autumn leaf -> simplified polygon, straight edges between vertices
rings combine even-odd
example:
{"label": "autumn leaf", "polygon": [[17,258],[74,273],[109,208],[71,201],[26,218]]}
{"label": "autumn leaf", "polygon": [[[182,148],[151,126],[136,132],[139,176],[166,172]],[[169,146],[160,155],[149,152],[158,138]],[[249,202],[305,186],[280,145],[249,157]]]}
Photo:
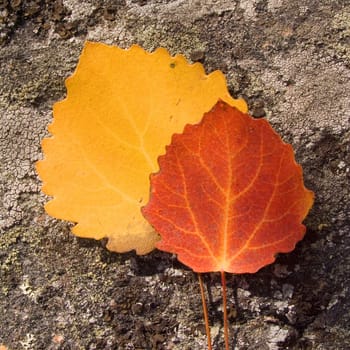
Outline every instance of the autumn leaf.
{"label": "autumn leaf", "polygon": [[220,98],[244,111],[248,108],[243,100],[234,100],[228,93],[224,76],[219,70],[206,76],[202,66],[198,63],[190,65],[181,54],[173,57],[162,47],[151,54],[136,45],[127,50],[88,41],[85,46],[75,73],[66,80],[67,98],[55,104],[53,109],[54,119],[48,130],[53,136],[42,141],[44,160],[37,162],[37,170],[43,182],[43,192],[53,197],[45,206],[47,212],[54,217],[76,222],[72,232],[79,236],[98,239],[109,237],[108,248],[114,251],[123,252],[135,249],[138,254],[144,254],[152,250],[159,237],[141,215],[140,207],[149,201],[149,174],[158,170],[157,157],[163,153],[173,133],[181,132],[186,123],[196,123]]}
{"label": "autumn leaf", "polygon": [[222,271],[234,273],[252,273],[275,260],[276,253],[293,251],[297,241],[303,238],[306,227],[301,223],[307,214],[313,203],[313,193],[304,187],[301,168],[295,161],[292,147],[284,143],[266,120],[256,120],[220,100],[211,111],[206,113],[199,125],[187,125],[183,133],[174,135],[165,155],[159,158],[160,171],[151,177],[151,194],[149,203],[142,209],[144,215],[161,236],[161,241],[157,243],[157,248],[177,254],[179,260],[197,272]]}

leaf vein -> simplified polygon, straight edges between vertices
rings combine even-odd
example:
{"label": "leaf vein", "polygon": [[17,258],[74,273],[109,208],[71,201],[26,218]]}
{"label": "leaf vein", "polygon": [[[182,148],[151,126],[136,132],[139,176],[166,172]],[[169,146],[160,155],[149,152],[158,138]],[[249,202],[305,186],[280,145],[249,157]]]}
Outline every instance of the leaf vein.
{"label": "leaf vein", "polygon": [[[190,204],[188,198],[187,184],[185,178],[184,170],[182,166],[178,155],[176,150],[174,153],[176,158],[176,162],[179,169],[179,173],[181,177],[183,185],[184,191],[184,196],[186,204],[193,224],[197,232],[200,232],[194,213]],[[206,248],[210,256],[215,260],[216,260],[216,258],[212,251],[210,247],[210,244],[204,239],[202,235],[198,235],[201,241]]]}

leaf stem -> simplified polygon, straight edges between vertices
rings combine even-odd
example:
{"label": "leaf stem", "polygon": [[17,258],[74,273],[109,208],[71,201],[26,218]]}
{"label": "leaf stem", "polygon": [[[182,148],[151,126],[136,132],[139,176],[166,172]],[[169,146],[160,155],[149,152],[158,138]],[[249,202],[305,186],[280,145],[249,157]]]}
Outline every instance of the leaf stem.
{"label": "leaf stem", "polygon": [[226,286],[226,279],[225,272],[223,271],[221,271],[222,294],[223,300],[223,313],[224,329],[225,349],[225,350],[229,350],[229,338],[227,312],[227,305]]}
{"label": "leaf stem", "polygon": [[208,312],[207,308],[205,295],[204,290],[203,282],[202,278],[201,273],[197,273],[198,277],[201,295],[202,303],[203,313],[205,324],[206,334],[207,336],[208,350],[212,350],[211,342],[211,338],[209,324]]}

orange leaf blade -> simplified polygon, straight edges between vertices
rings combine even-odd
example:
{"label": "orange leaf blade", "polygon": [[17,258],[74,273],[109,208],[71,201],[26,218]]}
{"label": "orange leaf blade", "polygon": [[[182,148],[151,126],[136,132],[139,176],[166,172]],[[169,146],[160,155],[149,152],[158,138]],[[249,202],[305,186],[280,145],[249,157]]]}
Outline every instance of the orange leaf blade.
{"label": "orange leaf blade", "polygon": [[54,197],[45,206],[46,211],[52,216],[78,223],[71,230],[78,236],[98,239],[108,237],[108,248],[113,251],[123,252],[135,249],[137,254],[145,254],[153,250],[159,237],[141,214],[140,207],[149,200],[149,174],[158,169],[157,157],[164,152],[165,145],[169,143],[173,133],[182,131],[185,124],[198,122],[204,113],[220,98],[243,110],[247,108],[245,101],[233,99],[228,92],[223,74],[217,71],[206,75],[201,64],[190,65],[181,54],[173,57],[162,47],[151,54],[136,45],[127,50],[98,43],[86,42],[75,73],[66,80],[67,98],[54,105],[54,119],[48,130],[53,136],[42,141],[44,160],[37,162],[37,170],[43,182],[43,192]]}
{"label": "orange leaf blade", "polygon": [[313,193],[304,187],[301,167],[295,162],[292,147],[284,143],[265,120],[256,120],[221,101],[219,101],[211,111],[205,114],[199,125],[187,125],[183,133],[174,135],[165,155],[159,158],[160,172],[151,177],[151,195],[149,203],[143,208],[143,214],[161,236],[162,240],[156,244],[159,249],[178,254],[178,259],[198,272],[223,271],[234,273],[254,272],[266,265],[273,262],[278,252],[288,252],[294,249],[296,243],[303,238],[305,227],[301,223],[307,214],[313,203]]}

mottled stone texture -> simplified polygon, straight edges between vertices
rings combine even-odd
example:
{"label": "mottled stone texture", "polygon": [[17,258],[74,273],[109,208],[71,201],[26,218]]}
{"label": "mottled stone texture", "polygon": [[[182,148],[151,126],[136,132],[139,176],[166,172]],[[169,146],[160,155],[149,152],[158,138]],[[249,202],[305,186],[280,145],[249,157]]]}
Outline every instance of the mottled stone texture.
{"label": "mottled stone texture", "polygon": [[[0,343],[12,350],[33,349],[205,349],[206,344],[199,293],[196,276],[173,257],[156,251],[147,256],[138,257],[131,253],[120,255],[108,252],[100,242],[74,238],[69,232],[69,224],[50,219],[43,211],[44,196],[40,192],[40,184],[33,167],[35,161],[40,158],[40,139],[46,135],[53,102],[65,96],[64,80],[74,69],[84,41],[90,39],[127,47],[136,42],[150,50],[162,45],[174,53],[183,53],[193,60],[200,60],[208,72],[219,68],[226,74],[232,95],[246,97],[252,114],[258,117],[265,116],[294,148],[305,172],[306,185],[317,193],[315,205],[306,222],[308,234],[292,253],[278,257],[277,262],[253,275],[228,276],[231,332],[235,349],[293,349],[344,350],[350,348],[350,273],[349,191],[350,19],[349,1],[307,0],[221,0],[189,1],[135,0],[115,1],[3,0],[0,5],[0,173],[0,316]],[[223,349],[219,275],[207,274],[205,279],[210,290],[210,314],[215,349]]]}

